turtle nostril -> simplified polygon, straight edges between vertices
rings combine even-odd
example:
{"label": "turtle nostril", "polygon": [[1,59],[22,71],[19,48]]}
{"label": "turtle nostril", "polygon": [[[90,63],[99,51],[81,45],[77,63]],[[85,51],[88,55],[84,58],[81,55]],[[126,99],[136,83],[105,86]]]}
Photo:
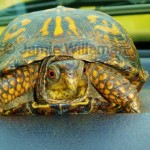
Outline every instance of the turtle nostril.
{"label": "turtle nostril", "polygon": [[75,72],[70,72],[69,71],[68,76],[73,78],[74,76],[75,78],[76,74]]}

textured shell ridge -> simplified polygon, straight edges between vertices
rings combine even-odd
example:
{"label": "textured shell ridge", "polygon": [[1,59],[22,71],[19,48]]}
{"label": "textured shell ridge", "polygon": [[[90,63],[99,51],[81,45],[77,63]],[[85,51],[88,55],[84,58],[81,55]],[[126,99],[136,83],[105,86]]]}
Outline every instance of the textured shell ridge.
{"label": "textured shell ridge", "polygon": [[[139,69],[141,69],[140,62],[138,62],[139,57],[132,41],[125,31],[122,26],[117,23],[114,19],[106,14],[100,12],[92,11],[78,10],[61,6],[56,8],[30,13],[19,17],[10,23],[3,33],[0,39],[2,46],[0,57],[0,70],[5,68],[9,69],[22,65],[28,64],[32,62],[44,59],[46,57],[56,55],[66,55],[85,60],[90,61],[98,61],[114,66],[119,63],[124,62],[132,67]],[[10,51],[13,53],[5,53]],[[11,50],[13,46],[13,52]]]}

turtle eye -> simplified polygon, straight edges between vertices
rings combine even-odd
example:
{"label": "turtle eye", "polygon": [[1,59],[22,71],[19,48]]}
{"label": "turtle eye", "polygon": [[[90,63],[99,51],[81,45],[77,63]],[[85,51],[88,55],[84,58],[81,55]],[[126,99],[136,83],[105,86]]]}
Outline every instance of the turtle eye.
{"label": "turtle eye", "polygon": [[56,78],[56,72],[54,70],[50,69],[47,74],[49,78],[54,79]]}

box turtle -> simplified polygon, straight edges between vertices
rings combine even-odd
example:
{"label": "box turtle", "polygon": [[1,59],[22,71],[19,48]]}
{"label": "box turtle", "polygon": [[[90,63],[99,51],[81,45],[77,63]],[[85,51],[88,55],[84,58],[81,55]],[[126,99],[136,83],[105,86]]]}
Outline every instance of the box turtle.
{"label": "box turtle", "polygon": [[131,39],[123,27],[107,14],[100,12],[75,9],[59,6],[55,8],[26,14],[17,18],[8,25],[0,37],[0,111],[1,115],[25,114],[38,114],[45,115],[70,113],[68,114],[97,113],[140,112],[139,92],[142,86],[148,77],[148,73],[144,71],[141,65],[138,53]]}

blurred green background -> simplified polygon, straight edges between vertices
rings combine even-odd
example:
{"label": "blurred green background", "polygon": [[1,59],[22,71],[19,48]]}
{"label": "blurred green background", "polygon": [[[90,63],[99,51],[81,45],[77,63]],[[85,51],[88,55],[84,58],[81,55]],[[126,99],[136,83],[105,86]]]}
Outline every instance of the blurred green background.
{"label": "blurred green background", "polygon": [[149,46],[150,36],[150,0],[10,0],[1,0],[0,3],[0,35],[9,22],[16,18],[18,16],[27,13],[40,10],[56,7],[56,6],[61,5],[69,7],[79,8],[82,9],[95,10],[104,12],[114,17],[127,31],[136,43],[141,47],[141,46],[142,45],[137,43],[144,42],[144,47],[145,47]]}

